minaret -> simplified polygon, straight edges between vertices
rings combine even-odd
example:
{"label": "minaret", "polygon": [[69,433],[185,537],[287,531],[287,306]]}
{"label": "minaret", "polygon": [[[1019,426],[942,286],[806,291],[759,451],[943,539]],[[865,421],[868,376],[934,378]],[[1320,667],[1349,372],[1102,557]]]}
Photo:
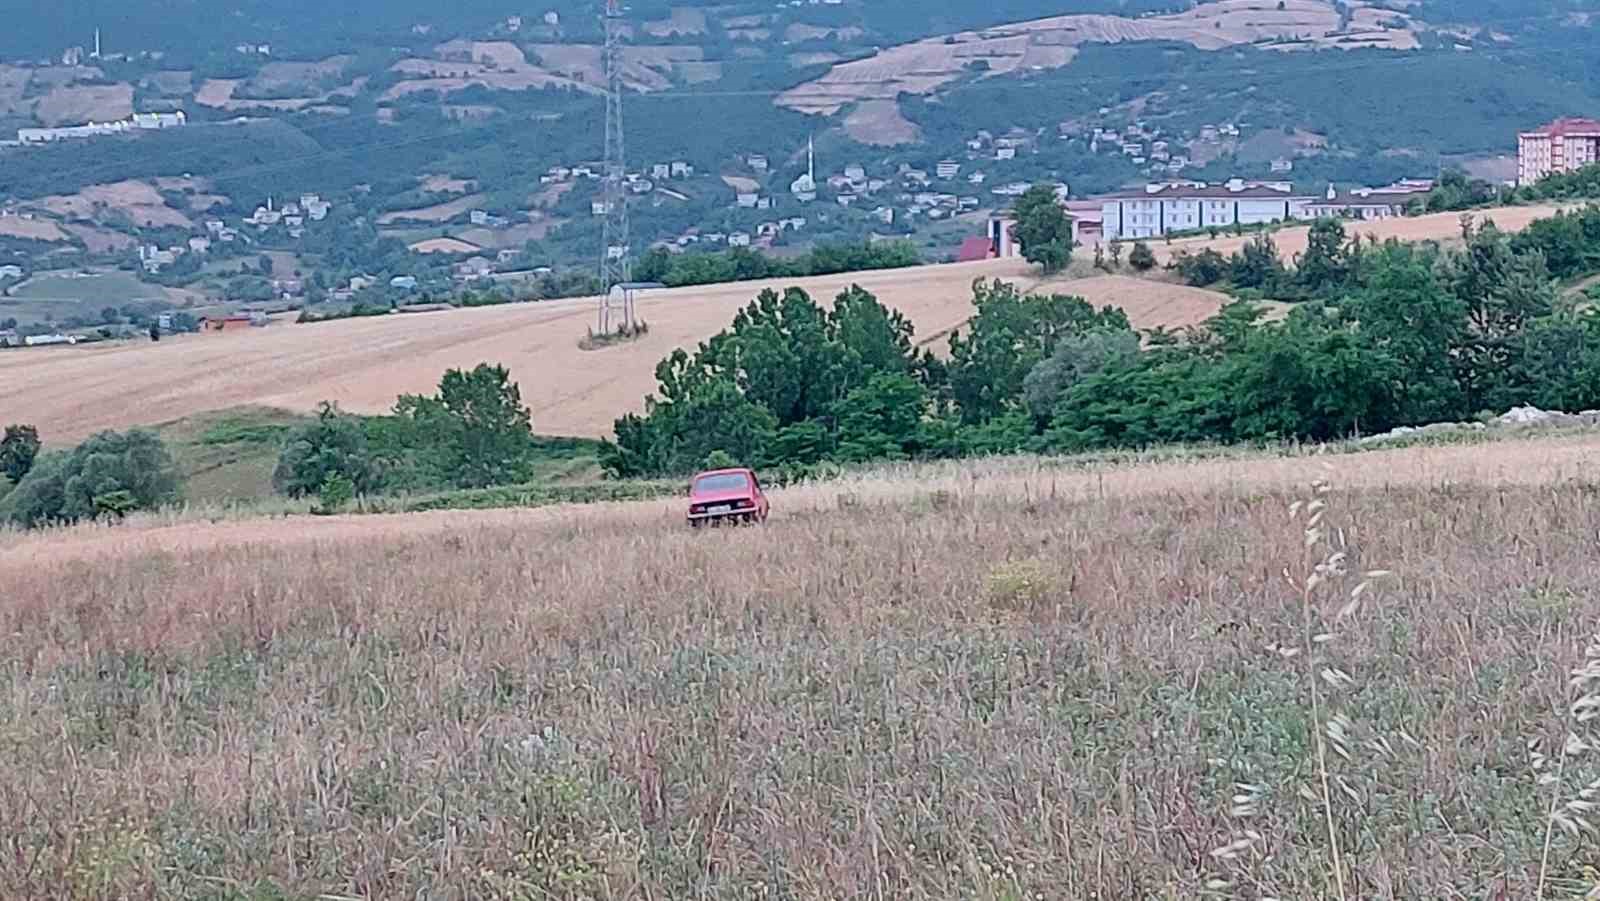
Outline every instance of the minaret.
{"label": "minaret", "polygon": [[808,175],[811,179],[812,183],[815,184],[814,157],[814,140],[813,136],[808,136]]}
{"label": "minaret", "polygon": [[94,51],[93,58],[100,59],[102,54],[101,39],[101,30],[96,27],[95,32]]}

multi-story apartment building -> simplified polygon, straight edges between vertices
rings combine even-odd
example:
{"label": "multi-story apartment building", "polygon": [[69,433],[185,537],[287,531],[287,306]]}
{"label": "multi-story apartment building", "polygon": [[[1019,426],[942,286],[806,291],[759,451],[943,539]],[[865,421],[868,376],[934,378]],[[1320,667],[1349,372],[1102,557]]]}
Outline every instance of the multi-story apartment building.
{"label": "multi-story apartment building", "polygon": [[1534,131],[1519,133],[1518,138],[1518,185],[1529,185],[1551,174],[1568,172],[1600,162],[1600,121],[1577,118],[1562,118]]}
{"label": "multi-story apartment building", "polygon": [[1225,183],[1213,185],[1196,182],[1149,183],[1143,190],[1107,195],[1101,198],[1104,237],[1108,240],[1129,240],[1159,237],[1175,232],[1306,219],[1311,218],[1307,208],[1317,197],[1295,194],[1288,182],[1247,182],[1241,179],[1233,179]]}

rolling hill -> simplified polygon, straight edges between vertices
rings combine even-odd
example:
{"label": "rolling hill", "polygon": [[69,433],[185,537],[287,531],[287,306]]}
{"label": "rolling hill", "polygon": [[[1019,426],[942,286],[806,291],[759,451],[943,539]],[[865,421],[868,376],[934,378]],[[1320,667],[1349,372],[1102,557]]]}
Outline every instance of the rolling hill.
{"label": "rolling hill", "polygon": [[[943,334],[967,321],[973,279],[1002,277],[1030,286],[1038,282],[1022,260],[1001,260],[770,282],[751,282],[650,292],[639,300],[639,315],[651,326],[648,335],[634,342],[586,352],[577,346],[594,320],[595,301],[584,299],[297,325],[285,322],[245,332],[49,352],[23,351],[0,354],[0,377],[9,387],[0,404],[0,422],[29,420],[53,443],[76,441],[98,430],[170,421],[206,411],[252,404],[306,412],[325,399],[357,412],[386,412],[400,393],[430,392],[445,369],[494,362],[509,366],[542,434],[607,435],[615,417],[640,408],[643,396],[654,389],[654,365],[676,347],[693,345],[720,330],[763,288],[796,284],[825,302],[854,282],[912,318],[919,340],[941,346]],[[1193,325],[1214,313],[1225,299],[1215,293],[1118,277],[1051,282],[1043,289],[1081,294],[1096,303],[1123,306],[1137,327]]]}

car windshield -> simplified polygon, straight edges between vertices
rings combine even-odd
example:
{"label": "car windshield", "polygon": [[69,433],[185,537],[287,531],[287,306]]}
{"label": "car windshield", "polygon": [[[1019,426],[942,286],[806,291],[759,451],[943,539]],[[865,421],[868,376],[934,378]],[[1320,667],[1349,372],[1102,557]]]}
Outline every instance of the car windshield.
{"label": "car windshield", "polygon": [[704,476],[695,480],[692,491],[696,494],[711,494],[745,490],[749,487],[747,477],[741,473],[730,473]]}

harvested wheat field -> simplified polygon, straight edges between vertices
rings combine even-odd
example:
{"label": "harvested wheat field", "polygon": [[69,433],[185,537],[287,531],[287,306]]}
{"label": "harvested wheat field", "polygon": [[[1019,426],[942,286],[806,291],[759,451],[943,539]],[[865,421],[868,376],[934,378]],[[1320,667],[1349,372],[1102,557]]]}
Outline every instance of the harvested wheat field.
{"label": "harvested wheat field", "polygon": [[[660,504],[432,517],[263,522],[169,527],[0,538],[1,733],[20,766],[0,768],[1,896],[250,897],[615,898],[1139,898],[1280,897],[1423,898],[1534,898],[1580,893],[1592,850],[1583,832],[1546,834],[1547,814],[1600,774],[1579,744],[1563,762],[1568,669],[1579,666],[1600,613],[1596,581],[1595,436],[1294,459],[1108,464],[1016,460],[901,470],[782,492],[767,527],[691,533]],[[1334,488],[1290,518],[1319,476]]]}
{"label": "harvested wheat field", "polygon": [[1390,13],[1386,18],[1365,17],[1356,33],[1340,32],[1341,14],[1333,3],[1318,0],[1210,0],[1180,12],[1156,16],[1074,15],[1054,16],[928,38],[883,49],[869,57],[839,64],[821,77],[784,92],[776,100],[779,105],[809,113],[834,114],[847,104],[867,100],[893,101],[902,93],[927,94],[960,79],[975,60],[987,63],[991,76],[1068,66],[1082,44],[1154,41],[1186,43],[1203,50],[1217,50],[1243,44],[1289,41],[1296,47],[1415,49],[1419,44],[1404,15]]}
{"label": "harvested wheat field", "polygon": [[[489,362],[509,366],[541,434],[607,435],[616,416],[641,409],[644,395],[655,389],[654,366],[675,348],[693,346],[729,325],[735,312],[764,288],[799,284],[824,303],[855,282],[913,319],[918,337],[942,346],[939,336],[970,317],[972,280],[1002,276],[1028,288],[1035,281],[1024,261],[1014,259],[769,282],[753,282],[646,292],[639,298],[639,314],[651,327],[642,339],[589,352],[578,348],[596,316],[596,301],[585,299],[298,325],[283,323],[243,332],[189,336],[161,342],[0,354],[0,381],[9,388],[0,399],[0,421],[34,422],[49,443],[73,442],[99,430],[170,421],[202,411],[261,404],[308,412],[325,399],[357,412],[386,412],[400,393],[431,393],[445,369]],[[1151,282],[1141,292],[1129,289],[1124,279],[1090,280],[1084,286],[1107,285],[1114,302],[1065,281],[1051,284],[1055,291],[1085,293],[1092,303],[1118,302],[1138,327],[1191,322],[1213,314],[1225,297]]]}
{"label": "harvested wheat field", "polygon": [[[1462,214],[1451,212],[1364,222],[1344,222],[1347,235],[1381,240],[1459,242]],[[1479,224],[1490,221],[1506,233],[1520,231],[1536,220],[1548,218],[1558,211],[1571,208],[1573,204],[1538,204],[1534,205],[1503,207],[1474,211],[1470,214]],[[1197,252],[1209,247],[1226,256],[1242,249],[1255,236],[1201,237],[1179,239],[1169,242],[1151,242],[1159,262],[1166,263],[1178,252]],[[1306,249],[1309,225],[1272,231],[1271,236],[1283,258],[1290,262]]]}

